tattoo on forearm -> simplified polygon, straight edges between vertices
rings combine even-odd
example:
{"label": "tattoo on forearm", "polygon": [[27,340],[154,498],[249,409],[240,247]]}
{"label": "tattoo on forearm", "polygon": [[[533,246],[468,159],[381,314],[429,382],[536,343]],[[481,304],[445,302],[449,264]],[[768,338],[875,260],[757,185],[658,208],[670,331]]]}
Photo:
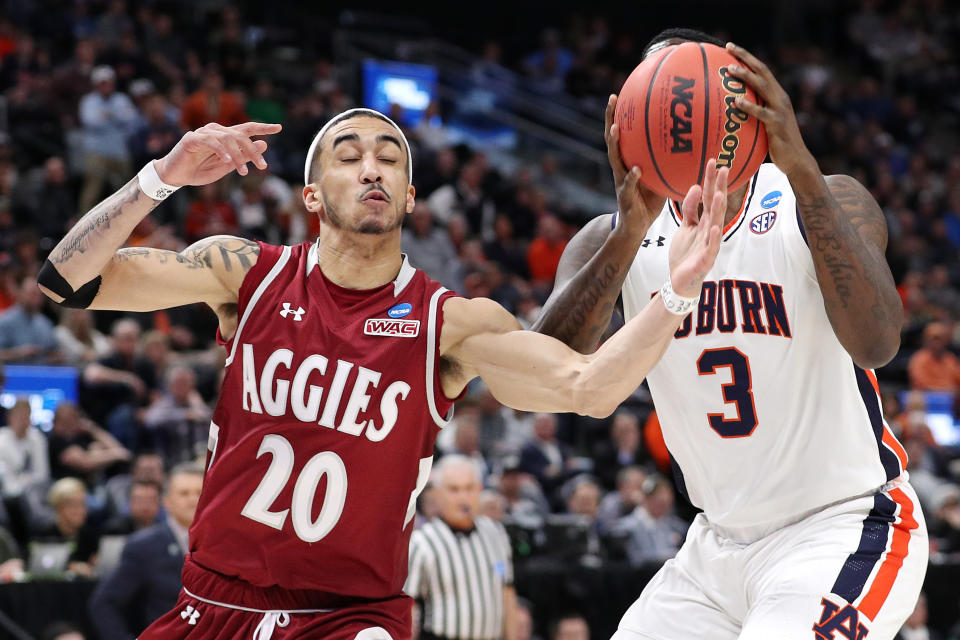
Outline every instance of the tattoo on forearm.
{"label": "tattoo on forearm", "polygon": [[[842,314],[830,318],[839,337],[857,344],[866,335],[875,336],[875,332],[866,329],[899,331],[901,306],[892,277],[884,256],[887,239],[886,224],[881,210],[866,190],[851,179],[838,176],[830,181],[826,193],[809,196],[797,191],[797,202],[807,234],[828,314]],[[865,320],[871,326],[864,327]]]}
{"label": "tattoo on forearm", "polygon": [[599,267],[597,275],[586,274],[582,277],[570,281],[550,306],[554,309],[569,309],[567,313],[544,313],[542,324],[535,327],[538,332],[550,335],[567,344],[573,343],[585,347],[595,346],[609,323],[619,291],[617,287],[611,286],[622,270],[622,266],[612,263],[608,263]]}
{"label": "tattoo on forearm", "polygon": [[104,231],[110,228],[111,221],[124,213],[125,208],[137,202],[141,197],[149,200],[152,204],[150,210],[156,207],[159,203],[150,199],[140,191],[138,179],[134,178],[122,189],[98,205],[82,218],[80,222],[69,232],[61,242],[59,247],[50,257],[51,262],[57,265],[65,263],[76,255],[86,252]]}

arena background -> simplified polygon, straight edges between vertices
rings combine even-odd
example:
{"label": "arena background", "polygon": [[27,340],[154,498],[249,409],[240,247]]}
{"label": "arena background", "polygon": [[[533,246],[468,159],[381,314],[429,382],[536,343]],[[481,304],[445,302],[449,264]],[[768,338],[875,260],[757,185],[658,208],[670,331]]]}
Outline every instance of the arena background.
{"label": "arena background", "polygon": [[[352,105],[386,109],[402,123],[414,149],[418,210],[405,233],[405,249],[434,277],[465,295],[494,297],[529,325],[549,294],[557,259],[566,241],[590,217],[616,208],[602,138],[603,105],[635,65],[645,41],[666,26],[691,26],[737,41],[771,64],[794,103],[805,139],[825,173],[850,173],[869,187],[886,213],[890,235],[888,257],[908,315],[899,356],[878,372],[887,419],[910,452],[910,475],[921,498],[931,533],[931,563],[927,583],[931,637],[960,639],[960,435],[955,412],[960,370],[956,360],[960,229],[960,155],[956,148],[960,104],[960,8],[947,1],[635,2],[624,6],[460,4],[437,8],[370,2],[349,6],[300,2],[5,0],[0,11],[0,308],[28,305],[39,265],[78,215],[132,176],[143,163],[166,152],[184,131],[209,120],[200,88],[220,92],[220,123],[248,118],[284,123],[269,152],[270,173],[228,177],[211,189],[182,189],[137,228],[130,244],[177,249],[209,233],[229,233],[281,243],[300,242],[317,231],[299,199],[305,147],[328,117]],[[5,475],[0,516],[0,638],[57,637],[50,624],[66,620],[94,639],[86,600],[111,556],[103,549],[75,573],[41,557],[55,517],[46,495],[52,480],[76,475],[88,488],[86,530],[104,532],[124,518],[132,462],[143,453],[160,452],[166,467],[202,455],[223,354],[214,342],[215,316],[202,305],[149,314],[132,314],[140,333],[121,323],[116,339],[108,338],[122,314],[65,312],[43,300],[41,311],[57,329],[51,346],[17,344],[15,314],[0,316],[4,384],[0,404],[5,414],[19,396],[31,399],[31,420],[49,440],[91,442],[89,422],[67,415],[60,435],[51,427],[55,408],[76,401],[86,417],[120,441],[113,458],[80,470],[53,460],[51,475],[21,487]],[[539,477],[524,465],[522,453],[535,430],[534,418],[504,410],[477,385],[437,447],[477,457],[487,468],[486,507],[503,518],[513,538],[519,595],[530,602],[538,636],[547,638],[549,623],[562,613],[582,612],[595,638],[606,638],[663,558],[629,553],[626,539],[596,517],[604,498],[613,495],[619,460],[613,436],[655,487],[660,473],[670,482],[649,394],[642,387],[624,404],[616,422],[558,415],[555,429],[566,459],[560,475]],[[94,67],[109,65],[135,110],[130,119],[98,121],[82,114]],[[133,373],[105,381],[103,367],[123,361],[124,343],[137,354]],[[684,522],[695,512],[678,497],[674,512]]]}

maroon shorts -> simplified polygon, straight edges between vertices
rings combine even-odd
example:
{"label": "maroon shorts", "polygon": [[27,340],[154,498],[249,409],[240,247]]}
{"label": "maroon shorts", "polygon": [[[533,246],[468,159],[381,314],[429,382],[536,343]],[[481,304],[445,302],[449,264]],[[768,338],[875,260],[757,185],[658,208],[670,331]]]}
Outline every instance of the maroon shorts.
{"label": "maroon shorts", "polygon": [[329,611],[317,612],[274,612],[243,610],[211,603],[191,596],[182,590],[174,610],[161,617],[139,636],[139,640],[175,640],[179,639],[200,640],[296,640],[409,640],[412,636],[411,606],[413,602],[408,596],[400,596],[386,600],[348,606]]}

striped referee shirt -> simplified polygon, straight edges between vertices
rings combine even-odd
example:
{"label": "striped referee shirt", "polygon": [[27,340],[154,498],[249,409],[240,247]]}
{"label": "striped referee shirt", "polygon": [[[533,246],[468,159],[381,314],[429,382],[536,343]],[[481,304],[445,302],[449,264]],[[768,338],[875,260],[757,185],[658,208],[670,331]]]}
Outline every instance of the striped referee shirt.
{"label": "striped referee shirt", "polygon": [[504,606],[503,589],[513,584],[513,570],[509,540],[503,525],[485,516],[477,516],[472,531],[453,531],[441,518],[434,518],[411,534],[409,572],[405,590],[411,597],[423,599],[424,609],[422,617],[424,630],[436,636],[460,640],[490,640],[501,638],[503,634]]}

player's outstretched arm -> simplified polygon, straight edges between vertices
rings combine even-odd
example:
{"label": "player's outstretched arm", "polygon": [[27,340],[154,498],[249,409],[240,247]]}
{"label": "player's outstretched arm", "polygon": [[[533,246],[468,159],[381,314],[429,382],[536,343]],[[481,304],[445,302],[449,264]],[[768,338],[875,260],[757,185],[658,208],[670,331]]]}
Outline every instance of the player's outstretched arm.
{"label": "player's outstretched arm", "polygon": [[[481,377],[499,402],[517,409],[529,411],[572,412],[599,417],[607,416],[638,387],[665,350],[685,314],[671,313],[658,293],[645,308],[592,354],[581,355],[550,336],[522,330],[516,320],[498,304],[488,299],[450,299],[444,305],[445,322],[441,338],[441,353],[453,366],[443,386],[448,395],[457,392],[473,377]],[[692,187],[683,204],[684,222],[670,246],[671,283],[674,291],[683,297],[697,298],[703,279],[714,263],[720,244],[720,226],[726,206],[726,168],[717,177],[714,162],[708,169],[708,178],[704,188]],[[705,213],[698,219],[697,208],[702,199]]]}
{"label": "player's outstretched arm", "polygon": [[639,169],[628,170],[621,158],[619,148],[619,131],[613,120],[617,97],[613,94],[608,101],[605,116],[605,139],[618,197],[619,215],[616,228],[612,229],[612,216],[608,214],[593,219],[579,231],[564,250],[556,275],[554,289],[534,327],[534,331],[554,337],[579,352],[586,353],[595,351],[602,335],[608,325],[624,280],[649,226],[661,210],[664,200],[639,186]]}
{"label": "player's outstretched arm", "polygon": [[[142,248],[121,249],[135,226],[161,202],[143,192],[138,176],[88,212],[66,235],[52,251],[38,278],[41,289],[53,300],[66,306],[135,311],[146,311],[200,301],[216,306],[235,300],[242,276],[257,259],[257,245],[249,241],[225,236],[212,237],[199,242],[181,253]],[[251,162],[262,168],[267,167],[262,155],[268,144],[252,137],[279,132],[280,125],[246,123],[232,127],[210,124],[186,134],[166,157],[152,162],[159,180],[170,186],[199,185],[212,183],[235,169],[243,176],[247,173],[246,163]]]}
{"label": "player's outstretched arm", "polygon": [[840,175],[824,177],[815,159],[806,147],[789,98],[767,66],[741,47],[728,43],[727,49],[744,64],[729,67],[729,71],[752,87],[763,101],[764,107],[740,97],[736,105],[764,123],[768,137],[771,159],[787,176],[796,196],[798,209],[806,233],[827,315],[838,339],[859,367],[874,368],[887,364],[898,352],[903,321],[903,307],[890,269],[886,261],[887,229],[883,213],[871,194],[853,178]]}

